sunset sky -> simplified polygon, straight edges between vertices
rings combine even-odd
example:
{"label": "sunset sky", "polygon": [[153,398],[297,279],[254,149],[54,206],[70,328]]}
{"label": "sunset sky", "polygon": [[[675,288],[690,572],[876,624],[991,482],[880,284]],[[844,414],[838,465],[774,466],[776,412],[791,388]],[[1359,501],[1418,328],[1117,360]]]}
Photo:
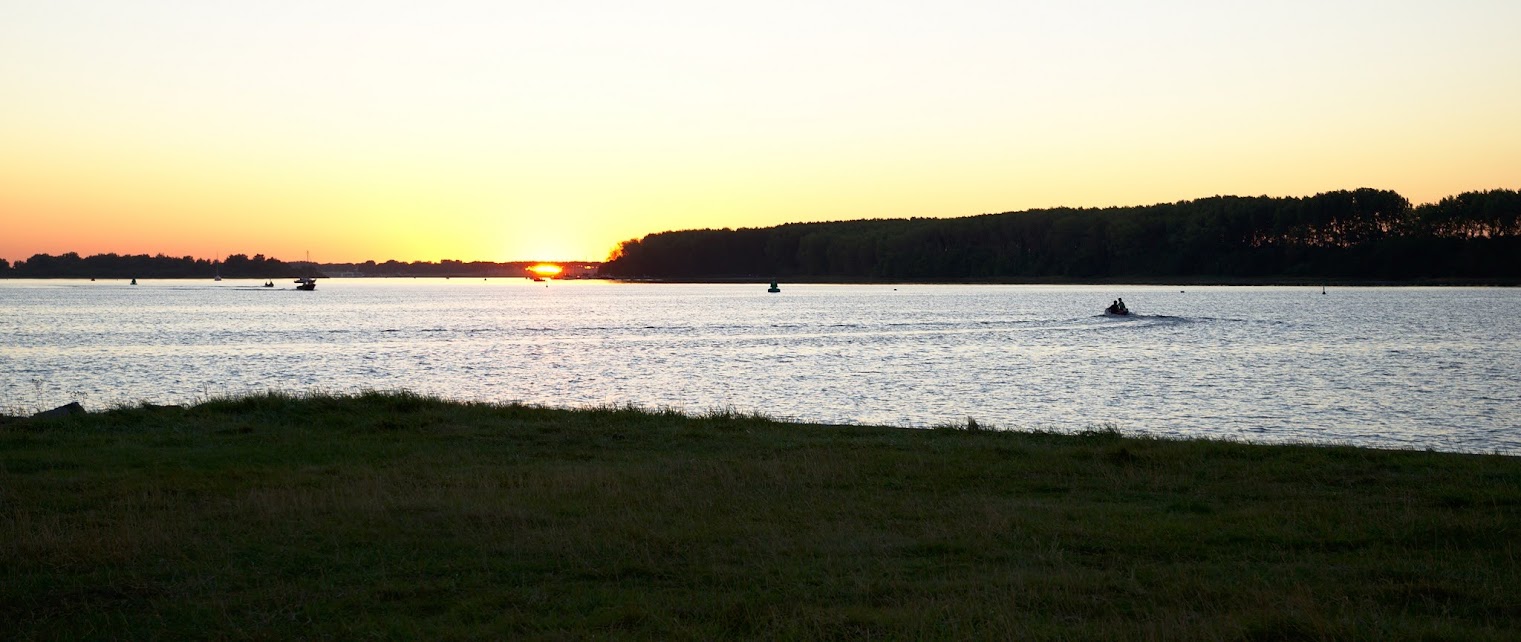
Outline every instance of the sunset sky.
{"label": "sunset sky", "polygon": [[1056,206],[1140,205],[1223,194],[1296,196],[1363,187],[1395,190],[1418,204],[1465,191],[1521,186],[1521,3],[1514,0],[1120,1],[672,1],[227,1],[7,0],[0,2],[0,259],[69,251],[218,256],[236,252],[329,262],[374,260],[601,260],[618,241],[672,228],[765,226],[788,222],[914,216],[958,216]]}

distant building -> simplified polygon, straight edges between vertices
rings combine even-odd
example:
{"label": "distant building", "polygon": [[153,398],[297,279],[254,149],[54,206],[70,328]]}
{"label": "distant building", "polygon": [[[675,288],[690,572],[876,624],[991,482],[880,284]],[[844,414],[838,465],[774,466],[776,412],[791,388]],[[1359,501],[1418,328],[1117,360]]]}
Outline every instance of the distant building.
{"label": "distant building", "polygon": [[598,278],[602,263],[559,263],[562,270],[556,278],[565,279],[575,279]]}

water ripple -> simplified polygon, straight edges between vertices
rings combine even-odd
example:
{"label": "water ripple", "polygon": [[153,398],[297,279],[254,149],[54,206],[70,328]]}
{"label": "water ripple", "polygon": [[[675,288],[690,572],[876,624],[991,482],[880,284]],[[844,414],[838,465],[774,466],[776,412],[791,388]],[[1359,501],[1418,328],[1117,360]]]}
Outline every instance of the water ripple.
{"label": "water ripple", "polygon": [[[1146,434],[1485,452],[1520,452],[1521,293],[1505,288],[1346,288],[1326,297],[1316,288],[1191,287],[1187,295],[1165,288],[1126,286],[914,286],[911,293],[880,286],[793,285],[777,296],[755,286],[559,283],[554,288],[520,287],[509,281],[465,288],[440,280],[375,281],[330,279],[319,292],[270,291],[233,282],[218,286],[146,281],[141,287],[61,281],[0,282],[0,410],[49,407],[76,399],[95,407],[142,401],[181,403],[208,396],[265,391],[409,389],[450,398],[576,406],[615,403],[703,410],[726,407],[809,421],[924,426],[965,422],[966,416],[1000,427],[1080,430],[1103,423]],[[1137,315],[1105,318],[1098,308],[1122,294]]]}

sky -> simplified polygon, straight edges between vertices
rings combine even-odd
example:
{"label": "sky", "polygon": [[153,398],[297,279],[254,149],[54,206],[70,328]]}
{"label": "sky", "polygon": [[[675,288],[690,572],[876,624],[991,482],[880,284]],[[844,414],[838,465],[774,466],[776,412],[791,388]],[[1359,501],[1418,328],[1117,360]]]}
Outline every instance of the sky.
{"label": "sky", "polygon": [[1364,187],[1395,190],[1418,204],[1469,191],[1521,186],[1521,3],[1513,0],[1053,1],[781,0],[745,3],[706,0],[416,1],[362,0],[242,1],[0,0],[0,259],[69,252],[215,257],[233,253],[334,262],[373,260],[602,260],[619,241],[671,229],[761,227],[791,222],[923,216],[952,217],[1038,208],[1143,205],[1223,194],[1293,196]]}

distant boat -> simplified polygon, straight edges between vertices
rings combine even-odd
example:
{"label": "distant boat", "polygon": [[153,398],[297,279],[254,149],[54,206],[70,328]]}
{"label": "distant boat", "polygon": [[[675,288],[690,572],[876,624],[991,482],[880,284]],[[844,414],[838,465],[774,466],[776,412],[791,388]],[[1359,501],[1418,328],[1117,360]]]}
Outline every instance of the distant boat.
{"label": "distant boat", "polygon": [[1121,299],[1117,299],[1103,311],[1106,316],[1129,316],[1132,314],[1125,305]]}
{"label": "distant boat", "polygon": [[[312,276],[304,276],[295,280],[297,290],[310,291],[315,290],[316,284],[316,277]],[[305,263],[308,270],[312,270],[314,266],[311,264],[309,250],[306,254],[306,259]]]}
{"label": "distant boat", "polygon": [[271,288],[275,287],[272,281],[266,281],[266,283],[261,287]]}
{"label": "distant boat", "polygon": [[772,281],[767,291],[770,293],[779,293],[780,289],[777,281]]}

